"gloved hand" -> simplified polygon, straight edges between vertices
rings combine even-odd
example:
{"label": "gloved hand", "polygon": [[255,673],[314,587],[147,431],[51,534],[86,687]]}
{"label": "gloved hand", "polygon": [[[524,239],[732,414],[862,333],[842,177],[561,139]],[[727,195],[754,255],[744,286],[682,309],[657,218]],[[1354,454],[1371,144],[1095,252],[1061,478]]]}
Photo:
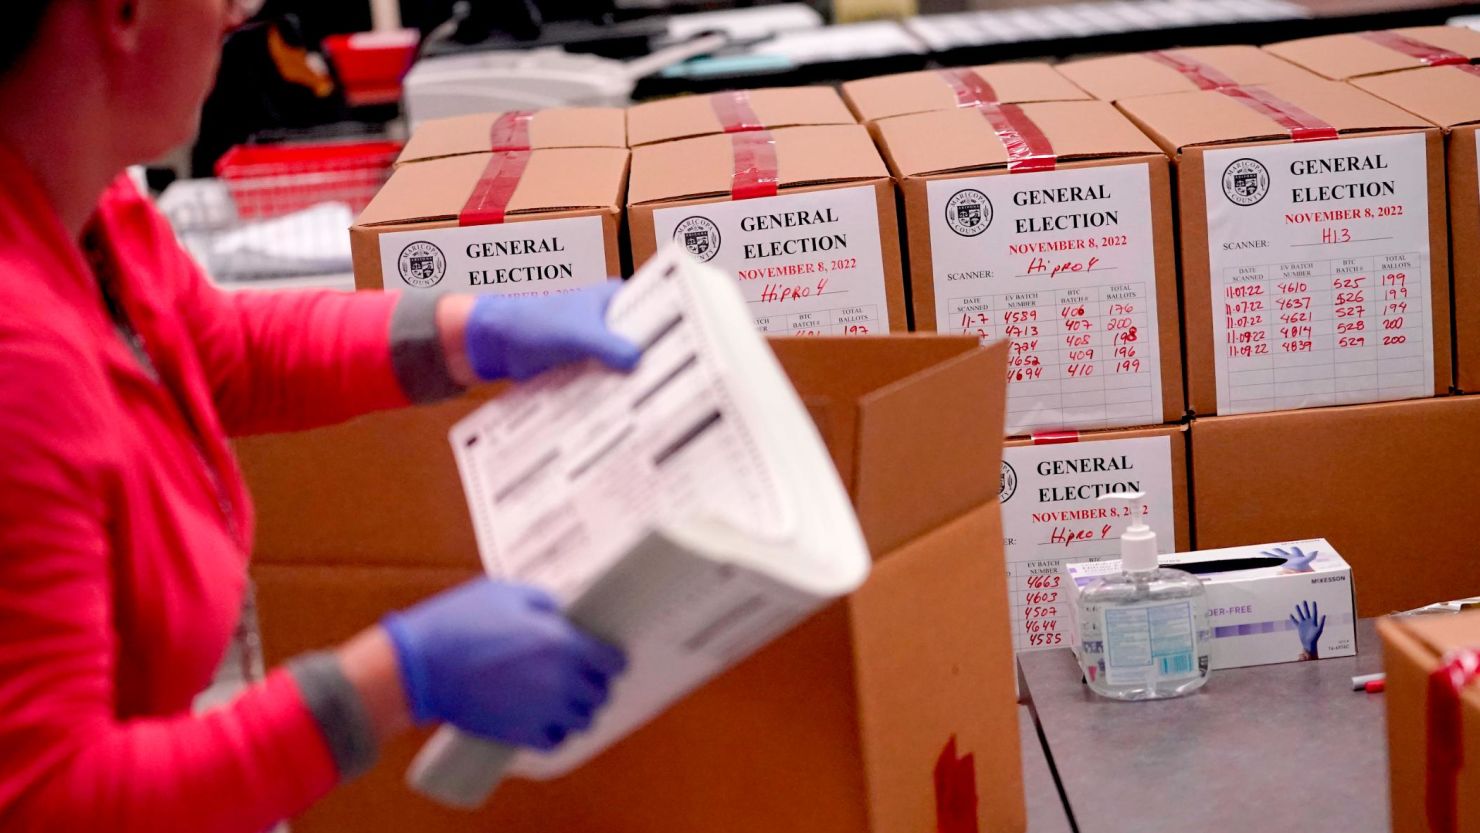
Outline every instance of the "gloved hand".
{"label": "gloved hand", "polygon": [[443,721],[471,734],[513,745],[549,750],[559,745],[569,733],[588,729],[597,710],[606,702],[611,679],[626,668],[622,652],[576,629],[561,614],[555,600],[537,588],[478,578],[404,611],[388,615],[382,623],[390,636],[400,664],[403,685],[414,718],[418,723]]}
{"label": "gloved hand", "polygon": [[1264,551],[1261,554],[1285,559],[1285,563],[1281,568],[1296,573],[1313,572],[1312,563],[1318,555],[1318,551],[1313,551],[1307,555],[1298,547],[1291,547],[1289,551],[1283,548],[1276,548]]}
{"label": "gloved hand", "polygon": [[477,376],[486,381],[505,379],[524,381],[558,366],[593,357],[616,370],[631,370],[642,355],[638,346],[609,330],[604,315],[622,281],[612,280],[600,286],[574,292],[543,296],[516,296],[484,295],[476,299],[466,326],[465,344],[468,358]]}
{"label": "gloved hand", "polygon": [[1296,626],[1297,632],[1305,653],[1309,658],[1314,659],[1318,658],[1318,651],[1319,641],[1323,633],[1327,618],[1319,613],[1318,604],[1313,602],[1303,602],[1296,606],[1294,614],[1289,617],[1291,622]]}

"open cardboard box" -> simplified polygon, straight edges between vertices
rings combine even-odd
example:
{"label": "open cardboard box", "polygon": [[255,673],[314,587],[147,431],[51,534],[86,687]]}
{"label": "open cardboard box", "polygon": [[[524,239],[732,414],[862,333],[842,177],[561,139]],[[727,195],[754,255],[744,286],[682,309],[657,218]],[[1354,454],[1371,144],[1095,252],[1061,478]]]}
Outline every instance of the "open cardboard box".
{"label": "open cardboard box", "polygon": [[396,164],[491,151],[589,147],[626,148],[626,115],[624,109],[605,107],[572,107],[547,109],[531,112],[492,112],[430,120],[420,123],[406,144]]}
{"label": "open cardboard box", "polygon": [[1480,244],[1480,176],[1477,172],[1477,157],[1480,153],[1476,130],[1480,130],[1480,75],[1475,67],[1442,66],[1356,78],[1350,83],[1421,117],[1444,130],[1451,248],[1455,357],[1455,383],[1460,391],[1480,393]]}
{"label": "open cardboard box", "polygon": [[[421,737],[392,744],[374,772],[339,791],[293,824],[306,833],[498,830],[711,833],[893,833],[936,829],[938,811],[971,814],[982,833],[1022,833],[1025,825],[996,478],[1001,461],[1005,343],[982,349],[975,338],[908,336],[885,339],[778,339],[772,344],[818,425],[859,513],[876,565],[867,585],[758,653],[575,773],[553,783],[509,782],[479,814],[453,813],[408,793],[401,780]],[[446,435],[449,426],[489,395],[487,391],[440,405],[372,416],[316,432],[243,440],[237,448],[260,509],[255,570],[265,649],[272,662],[344,639],[392,610],[476,574],[479,560]]]}
{"label": "open cardboard box", "polygon": [[[400,166],[361,214],[350,231],[356,288],[435,293],[459,291],[513,293],[557,291],[598,284],[621,272],[619,237],[630,152],[616,148],[558,148],[511,153],[480,153],[439,158]],[[490,222],[469,212],[469,206],[486,206],[489,202],[481,196],[505,187],[499,222]]]}
{"label": "open cardboard box", "polygon": [[[1431,713],[1445,706],[1435,702],[1430,677],[1455,649],[1480,650],[1480,613],[1387,618],[1378,623],[1384,655],[1392,833],[1431,833],[1442,828],[1429,825],[1428,800],[1454,811],[1455,833],[1480,833],[1480,681],[1472,682],[1460,692],[1457,726],[1440,718],[1440,731],[1430,734]],[[1442,738],[1450,755],[1458,754],[1463,761],[1457,773],[1433,765],[1435,751],[1429,743]],[[1443,800],[1446,786],[1453,786],[1452,801]],[[1451,699],[1449,718],[1454,716]]]}
{"label": "open cardboard box", "polygon": [[706,136],[634,148],[628,210],[633,261],[639,267],[670,239],[682,242],[694,256],[734,276],[751,306],[758,328],[767,333],[809,335],[872,335],[907,332],[908,327],[893,183],[865,127],[850,124],[799,127]]}
{"label": "open cardboard box", "polygon": [[1443,143],[1438,127],[1345,83],[1319,80],[1133,98],[1117,104],[1175,159],[1177,178],[1188,401],[1196,415],[1243,413],[1421,397],[1447,393],[1453,385]]}
{"label": "open cardboard box", "polygon": [[937,111],[881,120],[870,125],[901,189],[907,230],[914,321],[918,330],[1013,339],[1007,425],[1010,435],[1065,428],[1095,429],[1175,422],[1185,414],[1170,177],[1166,155],[1111,104],[1090,100],[1025,104],[1012,108],[1024,134],[1030,126],[1053,156],[1046,170],[1024,171],[991,120],[976,108]]}
{"label": "open cardboard box", "polygon": [[1480,58],[1480,33],[1467,27],[1438,25],[1320,36],[1269,44],[1264,49],[1281,58],[1330,79],[1343,80],[1446,63],[1471,63]]}
{"label": "open cardboard box", "polygon": [[1056,66],[1058,71],[1098,99],[1112,101],[1141,96],[1195,91],[1225,85],[1255,85],[1313,78],[1312,74],[1254,46],[1242,45],[1221,45],[1097,57],[1065,62]]}
{"label": "open cardboard box", "polygon": [[852,81],[842,84],[842,94],[860,121],[869,122],[890,117],[969,106],[978,96],[995,103],[1083,100],[1092,97],[1045,63],[1024,62],[997,64],[958,69],[915,71]]}
{"label": "open cardboard box", "polygon": [[1371,617],[1480,593],[1480,564],[1475,557],[1472,508],[1480,503],[1480,481],[1474,475],[1474,461],[1480,458],[1480,396],[1446,398],[1198,419],[1191,426],[1194,539],[1198,548],[1207,549],[1325,537],[1351,566],[1358,591],[1358,616]]}

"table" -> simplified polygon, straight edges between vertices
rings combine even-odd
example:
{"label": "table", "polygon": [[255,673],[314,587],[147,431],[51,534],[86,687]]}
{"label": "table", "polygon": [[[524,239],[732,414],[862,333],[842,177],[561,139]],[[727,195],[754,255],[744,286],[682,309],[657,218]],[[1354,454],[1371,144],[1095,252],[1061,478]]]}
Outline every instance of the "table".
{"label": "table", "polygon": [[1382,670],[1374,619],[1358,623],[1358,657],[1216,671],[1202,692],[1172,701],[1126,703],[1095,697],[1081,682],[1077,664],[1068,649],[1021,655],[1023,694],[1043,735],[1046,753],[1062,787],[1069,819],[1078,833],[1178,833],[1243,829],[1313,833],[1387,833],[1389,822],[1384,697],[1351,691],[1350,677]]}

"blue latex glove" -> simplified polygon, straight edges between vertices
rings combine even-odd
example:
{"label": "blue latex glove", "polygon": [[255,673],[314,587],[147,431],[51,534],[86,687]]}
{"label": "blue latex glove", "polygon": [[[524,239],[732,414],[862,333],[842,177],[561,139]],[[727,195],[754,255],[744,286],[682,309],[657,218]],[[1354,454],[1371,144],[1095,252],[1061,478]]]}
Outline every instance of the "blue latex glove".
{"label": "blue latex glove", "polygon": [[605,320],[606,311],[622,281],[612,280],[600,286],[574,292],[542,296],[516,296],[484,295],[476,299],[466,326],[466,353],[476,374],[485,381],[504,379],[525,381],[557,366],[594,358],[615,369],[626,371],[636,366],[642,352],[638,346],[609,330]]}
{"label": "blue latex glove", "polygon": [[1313,572],[1312,563],[1318,555],[1318,551],[1313,551],[1308,554],[1304,553],[1299,547],[1291,547],[1289,551],[1283,548],[1277,548],[1265,551],[1260,554],[1286,559],[1283,569],[1298,573]]}
{"label": "blue latex glove", "polygon": [[1306,601],[1296,606],[1294,614],[1289,617],[1291,622],[1296,626],[1297,632],[1305,653],[1312,659],[1317,658],[1319,641],[1323,633],[1326,622],[1326,617],[1320,614],[1317,603]]}
{"label": "blue latex glove", "polygon": [[626,662],[622,652],[579,631],[562,616],[555,599],[535,588],[478,578],[383,620],[400,662],[403,683],[413,716],[418,723],[443,721],[471,734],[509,744],[547,750],[557,747],[570,733],[588,729],[597,710],[606,702],[611,679],[624,670]]}

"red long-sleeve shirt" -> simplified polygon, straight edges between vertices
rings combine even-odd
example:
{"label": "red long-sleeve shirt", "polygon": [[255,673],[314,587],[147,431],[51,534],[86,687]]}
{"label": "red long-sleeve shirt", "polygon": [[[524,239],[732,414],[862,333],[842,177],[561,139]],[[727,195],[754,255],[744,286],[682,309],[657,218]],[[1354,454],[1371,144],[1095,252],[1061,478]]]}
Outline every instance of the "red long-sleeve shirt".
{"label": "red long-sleeve shirt", "polygon": [[291,676],[279,671],[232,703],[201,717],[190,714],[191,699],[208,683],[227,645],[243,601],[252,519],[249,498],[225,439],[228,434],[306,428],[406,402],[390,363],[389,324],[396,298],[385,295],[222,293],[205,281],[156,210],[123,178],[101,200],[91,227],[115,278],[116,291],[159,376],[154,378],[119,336],[101,298],[95,273],[17,157],[0,149],[0,829],[7,831],[190,831],[194,833],[255,833],[301,811],[332,788],[338,778],[328,747]]}

